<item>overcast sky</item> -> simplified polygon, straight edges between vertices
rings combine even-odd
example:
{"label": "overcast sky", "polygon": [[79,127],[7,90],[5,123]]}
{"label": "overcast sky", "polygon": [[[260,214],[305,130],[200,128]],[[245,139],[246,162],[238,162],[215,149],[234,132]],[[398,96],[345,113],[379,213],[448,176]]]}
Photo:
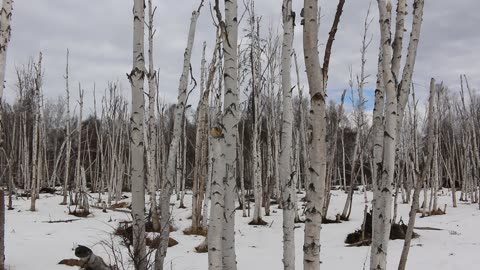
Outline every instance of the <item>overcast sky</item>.
{"label": "overcast sky", "polygon": [[[76,88],[79,82],[86,91],[85,100],[87,107],[93,105],[93,85],[96,84],[97,92],[103,91],[109,81],[119,81],[122,85],[124,95],[130,97],[130,87],[126,77],[132,65],[132,0],[99,0],[91,1],[69,0],[15,0],[14,5],[11,42],[8,49],[7,80],[5,95],[10,102],[16,95],[15,68],[27,63],[30,57],[37,57],[39,51],[43,51],[43,63],[45,74],[43,90],[47,99],[66,94],[64,88],[65,59],[66,49],[70,49],[70,85]],[[480,0],[427,0],[414,78],[419,96],[425,97],[428,93],[427,85],[431,76],[453,89],[459,89],[459,75],[465,73],[469,77],[472,87],[478,89],[480,85],[480,18],[475,11],[480,8]],[[158,7],[155,19],[156,34],[155,39],[155,66],[160,69],[160,91],[167,101],[175,102],[191,13],[197,6],[200,0],[153,0]],[[347,0],[333,49],[331,62],[328,94],[330,98],[337,99],[343,89],[348,87],[349,67],[353,67],[354,74],[359,72],[362,23],[371,0]],[[211,49],[215,36],[207,0],[199,19],[192,61],[193,70],[198,77],[202,44],[205,40]],[[281,0],[256,0],[256,13],[262,16],[263,34],[271,26],[281,31]],[[378,15],[376,1],[372,1],[371,14],[374,20],[370,30],[373,40],[368,52],[367,73],[372,75],[367,88],[374,88],[378,47]],[[323,45],[328,34],[337,1],[320,0],[322,11],[321,28],[319,36]],[[301,41],[302,30],[297,15],[297,26],[295,30],[295,48],[298,53],[303,83],[305,82]],[[304,1],[294,0],[294,10],[299,14]],[[243,1],[239,1],[239,13],[243,10]],[[408,34],[411,27],[411,20],[407,20],[407,26]],[[76,99],[78,95],[75,88],[71,96]],[[414,1],[409,0],[409,15]],[[196,104],[197,99],[193,98],[192,103]]]}

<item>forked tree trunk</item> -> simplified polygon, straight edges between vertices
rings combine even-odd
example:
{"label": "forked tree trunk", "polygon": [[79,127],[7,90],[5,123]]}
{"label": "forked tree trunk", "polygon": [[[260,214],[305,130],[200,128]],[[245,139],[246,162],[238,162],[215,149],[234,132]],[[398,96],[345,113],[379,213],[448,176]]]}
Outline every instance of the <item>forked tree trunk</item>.
{"label": "forked tree trunk", "polygon": [[133,232],[133,257],[134,265],[136,270],[144,270],[147,266],[145,240],[145,222],[144,220],[145,194],[144,175],[145,177],[144,164],[144,144],[143,140],[144,108],[144,84],[145,70],[144,47],[144,27],[145,21],[144,0],[134,0],[133,15],[133,66],[129,78],[132,88],[132,108],[130,141],[131,157],[131,177]]}
{"label": "forked tree trunk", "polygon": [[[415,0],[414,5],[412,28],[405,65],[400,83],[396,71],[396,61],[399,61],[399,55],[398,50],[401,50],[401,44],[397,44],[398,39],[394,41],[395,48],[392,47],[391,42],[390,24],[392,15],[392,6],[390,2],[387,4],[385,0],[378,0],[378,5],[380,17],[381,41],[381,70],[378,74],[383,73],[380,78],[383,82],[385,89],[386,96],[385,121],[383,133],[383,142],[376,141],[375,144],[379,143],[383,146],[381,162],[376,152],[376,190],[374,191],[373,214],[372,224],[373,228],[370,267],[373,270],[379,270],[386,269],[388,244],[391,227],[392,185],[394,174],[395,165],[396,143],[398,135],[397,130],[401,128],[400,123],[402,123],[406,103],[407,103],[414,66],[422,21],[424,0]],[[401,20],[404,2],[400,0],[397,19]],[[396,60],[391,60],[393,56]]]}
{"label": "forked tree trunk", "polygon": [[339,0],[335,16],[326,46],[325,51],[323,67],[320,66],[318,47],[318,0],[304,0],[304,24],[303,41],[305,62],[310,93],[310,97],[311,107],[310,114],[312,130],[312,139],[310,155],[311,164],[309,170],[311,177],[311,182],[307,188],[307,197],[304,243],[303,249],[304,253],[304,270],[316,270],[320,269],[320,234],[325,191],[326,165],[327,161],[326,154],[326,89],[328,77],[328,70],[332,46],[345,1]]}

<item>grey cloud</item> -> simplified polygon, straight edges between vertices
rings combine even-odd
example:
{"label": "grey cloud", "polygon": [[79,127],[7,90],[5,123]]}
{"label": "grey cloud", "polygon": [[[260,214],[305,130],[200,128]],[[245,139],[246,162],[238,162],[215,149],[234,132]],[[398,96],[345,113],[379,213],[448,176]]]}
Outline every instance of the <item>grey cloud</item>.
{"label": "grey cloud", "polygon": [[[87,92],[85,104],[93,104],[92,89],[95,82],[98,97],[109,81],[120,81],[127,99],[130,94],[128,82],[125,75],[131,68],[132,27],[131,22],[132,1],[126,0],[81,1],[67,0],[37,0],[32,1],[16,1],[14,5],[12,41],[8,51],[7,86],[5,93],[7,100],[12,100],[15,95],[15,66],[26,63],[29,57],[37,55],[40,50],[44,52],[45,79],[44,90],[47,97],[53,98],[64,94],[65,50],[70,49],[71,86],[75,88],[80,81]],[[480,18],[473,11],[480,7],[480,2],[473,0],[462,0],[454,2],[447,0],[433,0],[426,3],[425,14],[414,79],[419,86],[426,86],[433,75],[452,88],[458,88],[458,75],[465,72],[470,78],[471,85],[477,89],[480,84],[480,70],[475,66],[480,60],[480,37],[478,29]],[[378,21],[376,1],[364,0],[347,1],[333,49],[330,71],[329,97],[337,100],[343,89],[348,87],[349,66],[353,67],[354,74],[359,73],[361,32],[365,15],[370,1],[373,20],[370,31],[374,38],[368,52],[367,73],[372,75],[366,88],[374,88],[378,47]],[[183,55],[192,10],[197,8],[199,1],[187,0],[155,1],[158,6],[155,21],[157,32],[155,38],[155,64],[160,70],[160,93],[169,102],[175,102],[179,78],[182,67]],[[195,74],[198,77],[203,40],[208,42],[207,57],[210,57],[215,35],[207,0],[198,22],[192,62]],[[281,33],[281,0],[256,0],[257,14],[263,16],[265,34],[270,23]],[[326,40],[337,2],[323,0],[321,26],[319,35],[322,45]],[[302,85],[306,83],[303,64],[302,39],[299,15],[297,18],[296,38],[294,45],[299,58]],[[294,1],[294,8],[298,15],[304,1]],[[419,96],[427,96],[426,88],[418,87]],[[243,11],[243,3],[239,0],[239,11]],[[198,99],[194,96],[191,101],[194,105]],[[73,90],[73,100],[77,97],[76,90]],[[411,13],[411,1],[408,9]],[[407,29],[411,29],[408,21]]]}

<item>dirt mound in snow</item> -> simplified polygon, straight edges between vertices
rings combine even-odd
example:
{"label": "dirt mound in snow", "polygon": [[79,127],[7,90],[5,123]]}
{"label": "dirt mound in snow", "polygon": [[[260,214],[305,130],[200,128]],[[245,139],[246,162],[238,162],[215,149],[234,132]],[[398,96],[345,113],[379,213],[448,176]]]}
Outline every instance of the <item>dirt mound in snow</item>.
{"label": "dirt mound in snow", "polygon": [[[355,232],[348,234],[345,240],[345,244],[350,244],[353,246],[359,246],[370,245],[372,236],[372,213],[367,213],[365,228],[364,238],[362,240],[362,229],[356,230]],[[391,229],[390,236],[390,240],[405,239],[406,233],[408,226],[402,222],[398,224],[392,224]],[[414,232],[412,236],[414,239],[420,236]]]}

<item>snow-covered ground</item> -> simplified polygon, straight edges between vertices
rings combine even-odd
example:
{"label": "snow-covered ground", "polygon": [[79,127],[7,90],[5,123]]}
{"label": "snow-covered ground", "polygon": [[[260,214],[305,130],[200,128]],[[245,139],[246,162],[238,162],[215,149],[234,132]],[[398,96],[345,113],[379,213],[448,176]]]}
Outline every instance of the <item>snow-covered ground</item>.
{"label": "snow-covered ground", "polygon": [[[107,253],[99,242],[110,239],[110,234],[120,221],[130,219],[127,213],[109,211],[105,213],[98,209],[91,209],[94,215],[69,223],[48,223],[48,221],[71,219],[76,217],[69,215],[67,207],[60,205],[61,197],[42,193],[41,199],[37,200],[37,212],[28,211],[30,201],[24,198],[14,199],[15,210],[6,211],[6,264],[12,269],[19,270],[70,269],[74,268],[57,264],[61,259],[74,258],[73,248],[79,244],[88,246],[108,261]],[[439,196],[439,206],[447,205],[447,215],[417,218],[416,226],[440,227],[441,231],[423,230],[418,232],[421,237],[413,240],[408,260],[407,269],[433,269],[437,270],[458,269],[476,269],[480,262],[480,212],[477,205],[459,202],[458,208],[451,208],[451,195]],[[249,218],[242,218],[242,211],[237,211],[236,220],[236,245],[238,269],[258,270],[269,269],[282,269],[282,212],[273,205],[271,215],[263,219],[268,222],[268,226],[248,226]],[[322,247],[321,251],[322,269],[368,269],[370,247],[345,247],[344,240],[347,234],[360,227],[363,217],[364,201],[363,194],[357,193],[354,197],[353,209],[350,221],[339,224],[324,224],[321,235]],[[166,261],[169,270],[184,270],[207,269],[207,254],[197,254],[193,248],[202,242],[203,237],[183,235],[182,231],[190,225],[191,209],[179,209],[177,201],[173,212],[175,226],[179,229],[171,233],[171,237],[177,240],[180,244],[169,249]],[[388,269],[396,269],[404,240],[392,240],[389,245]],[[303,224],[298,224],[295,235],[296,249],[296,269],[302,269]],[[329,212],[329,218],[342,211],[346,195],[340,191],[334,191]],[[409,205],[399,204],[398,215],[408,222]],[[186,195],[186,204],[190,205],[191,196]]]}

